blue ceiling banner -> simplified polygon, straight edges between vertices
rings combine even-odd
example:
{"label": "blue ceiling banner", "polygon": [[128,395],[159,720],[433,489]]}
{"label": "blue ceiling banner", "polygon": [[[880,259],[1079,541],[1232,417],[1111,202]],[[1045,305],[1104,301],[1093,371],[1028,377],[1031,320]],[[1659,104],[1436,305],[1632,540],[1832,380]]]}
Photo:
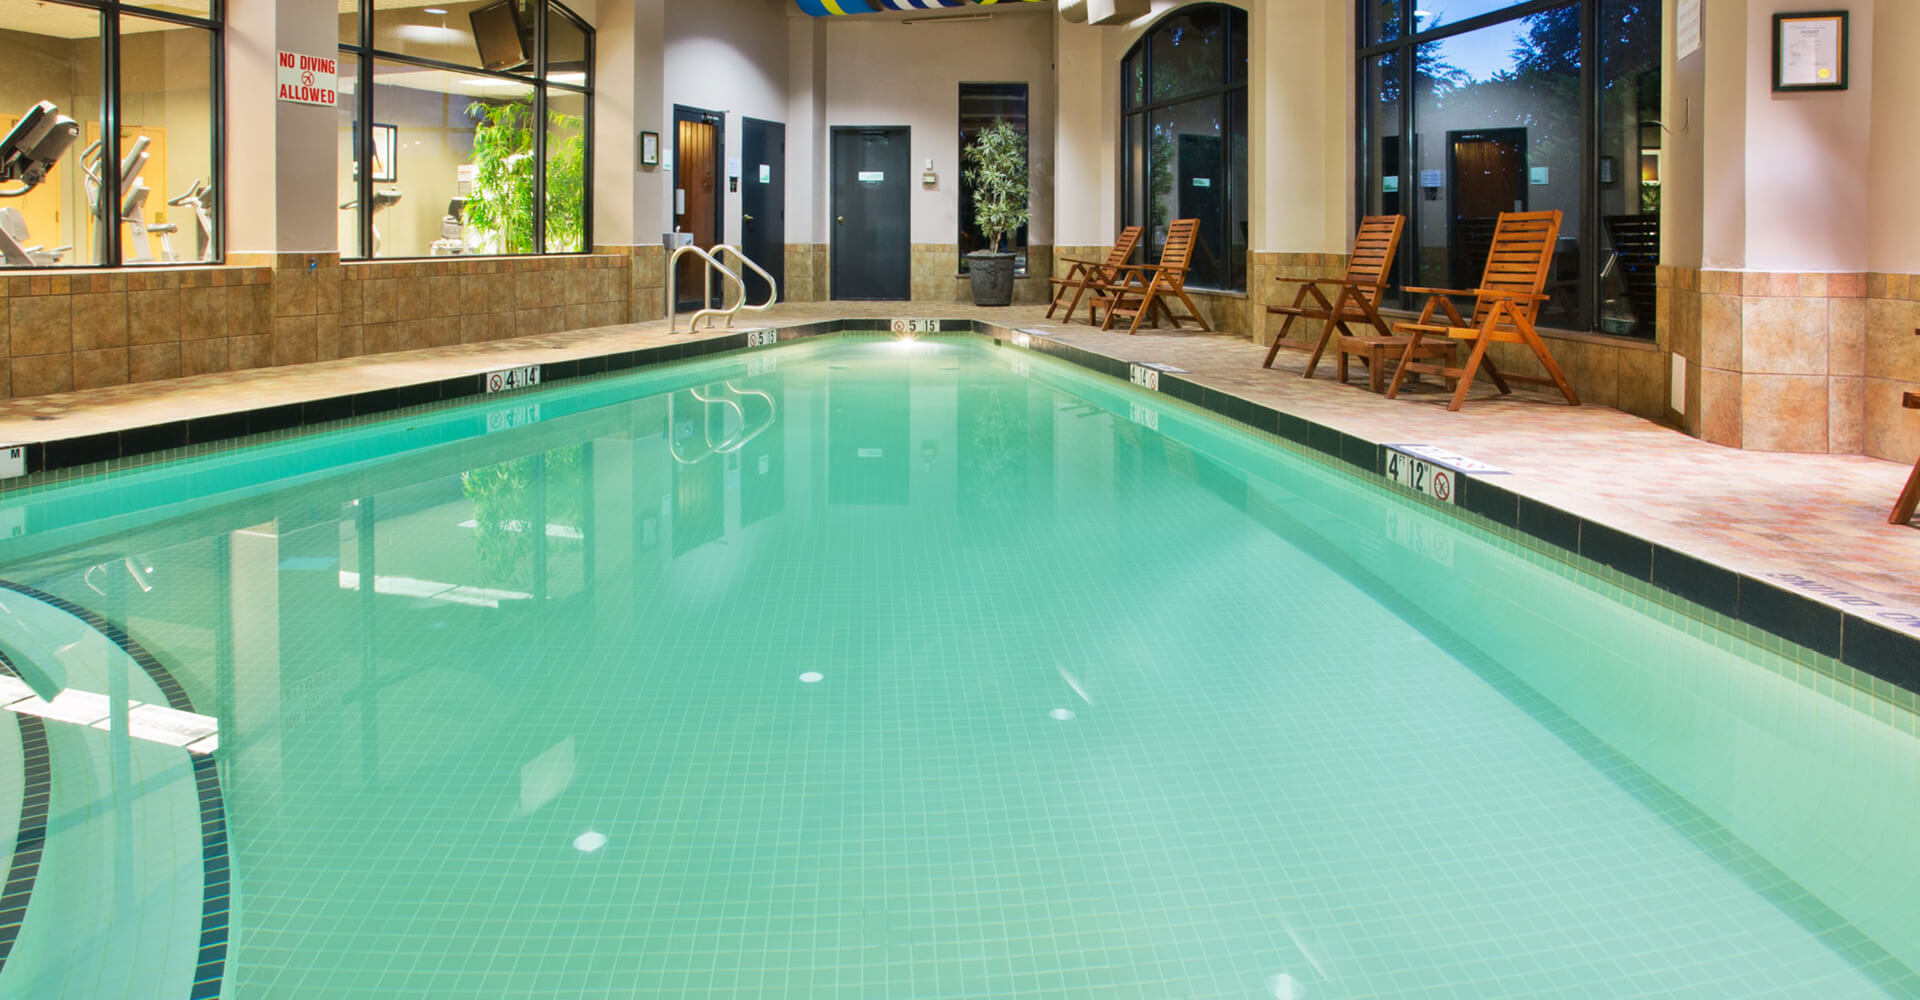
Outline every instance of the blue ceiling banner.
{"label": "blue ceiling banner", "polygon": [[973,5],[988,5],[1002,3],[1046,2],[1046,0],[795,0],[803,12],[818,17],[875,13],[889,11],[911,11],[961,8]]}
{"label": "blue ceiling banner", "polygon": [[795,0],[801,10],[809,15],[819,17],[852,14],[875,13],[876,9],[865,0]]}

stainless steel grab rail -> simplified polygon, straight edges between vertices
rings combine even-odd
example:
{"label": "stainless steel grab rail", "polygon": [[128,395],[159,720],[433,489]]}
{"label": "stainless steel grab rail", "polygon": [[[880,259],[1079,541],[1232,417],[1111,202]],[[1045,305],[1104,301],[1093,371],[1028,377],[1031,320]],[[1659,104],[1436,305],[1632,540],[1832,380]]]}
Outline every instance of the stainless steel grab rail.
{"label": "stainless steel grab rail", "polygon": [[[692,245],[676,247],[671,254],[667,266],[664,292],[670,333],[677,332],[677,264],[682,255],[692,254],[702,259],[707,265],[703,270],[704,303],[713,301],[713,272],[718,271],[737,293],[730,306],[724,305],[728,300],[727,290],[723,283],[722,308],[702,308],[692,314],[687,333],[696,332],[702,319],[724,316],[728,327],[732,326],[733,316],[742,311],[763,312],[771,308],[778,299],[777,282],[761,267],[738,248],[728,244],[716,244],[711,251]],[[755,305],[747,305],[745,284],[739,273],[725,264],[721,258],[730,253],[743,265],[767,282],[769,290],[766,302]]]}

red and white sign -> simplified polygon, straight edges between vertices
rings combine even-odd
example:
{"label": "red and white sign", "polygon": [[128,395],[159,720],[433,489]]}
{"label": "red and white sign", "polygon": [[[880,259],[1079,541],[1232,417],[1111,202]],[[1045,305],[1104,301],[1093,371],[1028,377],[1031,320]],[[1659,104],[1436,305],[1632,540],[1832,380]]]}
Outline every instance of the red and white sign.
{"label": "red and white sign", "polygon": [[335,107],[337,103],[337,59],[329,56],[315,56],[279,50],[277,54],[277,97],[282,101],[329,107]]}

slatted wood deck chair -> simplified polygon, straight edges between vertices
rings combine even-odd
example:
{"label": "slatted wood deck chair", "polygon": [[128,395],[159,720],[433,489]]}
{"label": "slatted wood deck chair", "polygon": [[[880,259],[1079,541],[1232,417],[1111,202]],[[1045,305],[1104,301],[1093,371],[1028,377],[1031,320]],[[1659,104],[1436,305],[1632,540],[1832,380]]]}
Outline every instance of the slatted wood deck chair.
{"label": "slatted wood deck chair", "polygon": [[[1404,228],[1404,217],[1396,214],[1364,217],[1356,237],[1347,271],[1341,279],[1276,278],[1280,282],[1301,284],[1292,306],[1267,306],[1267,312],[1286,317],[1262,365],[1270,368],[1292,324],[1298,319],[1319,320],[1325,324],[1302,377],[1312,378],[1330,343],[1336,348],[1338,381],[1347,382],[1347,356],[1361,357],[1369,370],[1369,389],[1382,392],[1386,358],[1398,358],[1408,338],[1394,335],[1378,312],[1378,302],[1391,278],[1392,267]],[[1451,341],[1433,343],[1423,350],[1432,357],[1449,358],[1453,346]],[[1372,329],[1356,333],[1350,324],[1363,323]],[[1338,288],[1332,301],[1325,296],[1329,288]]]}
{"label": "slatted wood deck chair", "polygon": [[[1178,330],[1186,320],[1193,320],[1205,332],[1211,332],[1210,326],[1183,288],[1199,230],[1199,219],[1176,219],[1170,223],[1159,263],[1154,265],[1121,265],[1115,269],[1118,278],[1100,284],[1095,293],[1094,308],[1108,311],[1102,329],[1111,329],[1117,317],[1131,318],[1128,334],[1136,334],[1143,321],[1152,316],[1156,327],[1160,318],[1165,318]],[[1184,318],[1175,316],[1168,304],[1168,298],[1178,298],[1190,314]]]}
{"label": "slatted wood deck chair", "polygon": [[[1580,405],[1576,394],[1533,326],[1540,308],[1562,221],[1562,212],[1553,211],[1500,214],[1479,288],[1471,290],[1408,288],[1430,296],[1417,321],[1397,323],[1394,331],[1410,337],[1387,394],[1395,398],[1409,373],[1428,372],[1459,380],[1447,409],[1460,410],[1476,374],[1483,368],[1502,393],[1510,392],[1508,380],[1555,385],[1571,405]],[[1526,344],[1548,374],[1544,376],[1503,374],[1486,354],[1488,346],[1497,342]],[[1473,342],[1466,363],[1459,368],[1417,360],[1422,346],[1429,337]],[[1463,319],[1451,301],[1449,295],[1474,296],[1476,301],[1471,321]]]}
{"label": "slatted wood deck chair", "polygon": [[[1917,460],[1889,518],[1889,524],[1902,525],[1911,521],[1920,503],[1920,460]],[[1902,398],[1903,406],[1912,409],[1920,409],[1920,392],[1909,391],[1904,393]]]}
{"label": "slatted wood deck chair", "polygon": [[[1117,280],[1116,268],[1129,260],[1143,231],[1142,225],[1126,226],[1103,261],[1092,261],[1074,258],[1061,258],[1070,265],[1066,275],[1048,279],[1055,291],[1046,317],[1051,318],[1071,292],[1071,299],[1067,304],[1063,319],[1069,323],[1083,296],[1103,282]],[[1093,308],[1089,304],[1089,322],[1093,322]]]}

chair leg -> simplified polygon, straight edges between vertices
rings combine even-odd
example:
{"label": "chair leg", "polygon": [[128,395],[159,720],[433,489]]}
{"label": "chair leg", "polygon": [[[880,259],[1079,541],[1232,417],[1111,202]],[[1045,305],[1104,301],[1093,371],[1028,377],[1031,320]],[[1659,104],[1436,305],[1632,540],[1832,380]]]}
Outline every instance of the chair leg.
{"label": "chair leg", "polygon": [[1347,384],[1349,369],[1349,355],[1342,344],[1336,342],[1336,379],[1341,384]]}
{"label": "chair leg", "polygon": [[1448,407],[1450,412],[1456,412],[1461,409],[1472,386],[1474,376],[1483,362],[1490,337],[1487,331],[1483,330],[1481,334],[1475,341]]}
{"label": "chair leg", "polygon": [[1920,461],[1916,461],[1914,469],[1897,500],[1889,519],[1890,524],[1903,525],[1911,521],[1920,503]]}
{"label": "chair leg", "polygon": [[[1068,306],[1063,317],[1063,322],[1071,323],[1075,312],[1089,286],[1089,282],[1082,282],[1076,288],[1071,301]],[[1095,321],[1095,314],[1091,300],[1088,309],[1089,325]]]}
{"label": "chair leg", "polygon": [[1384,345],[1371,344],[1368,349],[1367,360],[1368,367],[1369,391],[1378,394],[1384,389],[1382,385],[1385,349]]}
{"label": "chair leg", "polygon": [[1579,401],[1573,389],[1554,359],[1529,323],[1518,324],[1521,332],[1549,375],[1571,405],[1579,406]]}
{"label": "chair leg", "polygon": [[1396,398],[1411,370],[1410,365],[1415,357],[1424,335],[1422,331],[1416,329],[1411,335],[1408,343],[1403,350],[1402,354],[1386,393],[1387,398]]}
{"label": "chair leg", "polygon": [[[1263,363],[1263,368],[1270,368],[1284,340],[1294,321],[1300,317],[1296,315],[1288,315],[1276,335]],[[1320,357],[1320,349],[1317,349],[1309,363],[1305,378],[1311,378]],[[1324,349],[1324,338],[1321,345]]]}
{"label": "chair leg", "polygon": [[[1177,286],[1171,289],[1187,307],[1192,318],[1196,321],[1203,332],[1212,332],[1209,324],[1204,316],[1184,290],[1184,288]],[[1171,311],[1167,314],[1171,317]]]}

